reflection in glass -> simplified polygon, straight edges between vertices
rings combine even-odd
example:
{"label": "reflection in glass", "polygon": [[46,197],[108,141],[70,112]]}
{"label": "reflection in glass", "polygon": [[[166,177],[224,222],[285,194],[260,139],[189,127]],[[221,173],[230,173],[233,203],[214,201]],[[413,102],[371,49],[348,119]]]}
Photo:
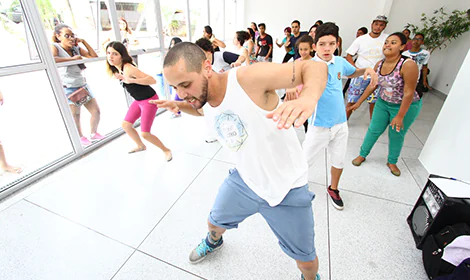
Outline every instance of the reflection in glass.
{"label": "reflection in glass", "polygon": [[82,38],[86,38],[88,43],[91,45],[93,49],[98,49],[99,34],[97,30],[98,21],[97,19],[98,15],[96,12],[96,3],[80,0],[70,0],[66,1],[60,0],[35,0],[40,13],[46,33],[47,34],[52,34],[52,32],[56,26],[62,23],[66,24],[74,30],[75,34]]}
{"label": "reflection in glass", "polygon": [[189,4],[190,6],[190,16],[191,26],[190,31],[191,33],[192,41],[196,41],[198,39],[202,37],[202,33],[203,27],[209,24],[208,20],[207,7],[207,0],[191,0]]}
{"label": "reflection in glass", "polygon": [[38,169],[51,163],[73,152],[72,146],[60,112],[45,71],[39,71],[0,78],[0,90],[3,95],[3,104],[0,108],[0,140],[5,151],[5,155],[9,164],[20,167],[24,170],[20,175],[9,171],[0,176],[0,192],[7,185],[23,176],[32,173]]}
{"label": "reflection in glass", "polygon": [[[157,19],[155,13],[155,0],[117,0],[115,1],[121,36],[121,41],[129,50],[136,49],[142,49],[155,48],[159,47],[159,42],[157,28]],[[102,43],[103,51],[109,41],[115,41],[115,37],[108,14],[106,5],[102,0],[100,3],[100,21],[104,35],[104,40]]]}
{"label": "reflection in glass", "polygon": [[187,22],[186,0],[161,0],[160,3],[161,7],[163,27],[165,47],[168,48],[172,37],[178,37],[187,42],[189,37],[187,32],[188,31]]}
{"label": "reflection in glass", "polygon": [[4,67],[32,63],[40,61],[35,43],[32,39],[28,24],[24,20],[22,8],[18,1],[8,0],[1,0],[0,27],[1,48],[0,57],[0,67]]}

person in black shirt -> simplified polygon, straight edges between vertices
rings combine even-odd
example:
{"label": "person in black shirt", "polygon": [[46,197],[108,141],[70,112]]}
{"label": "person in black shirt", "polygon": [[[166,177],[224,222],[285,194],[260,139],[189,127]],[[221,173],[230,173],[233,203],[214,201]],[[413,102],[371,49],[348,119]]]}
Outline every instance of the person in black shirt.
{"label": "person in black shirt", "polygon": [[161,149],[164,153],[166,161],[172,161],[172,152],[161,142],[159,138],[150,132],[158,108],[148,102],[151,100],[158,100],[158,96],[150,85],[157,83],[154,78],[140,71],[134,64],[125,46],[121,42],[115,41],[108,44],[106,49],[107,61],[107,70],[110,75],[115,77],[120,80],[122,85],[126,92],[130,94],[135,100],[130,106],[122,124],[123,129],[138,146],[129,152],[130,153],[145,151],[146,147],[139,135],[133,126],[134,122],[141,117],[141,137]]}
{"label": "person in black shirt", "polygon": [[257,46],[258,44],[257,52],[256,57],[257,55],[257,61],[260,62],[272,62],[273,40],[271,36],[269,34],[265,33],[266,25],[263,23],[258,24],[260,35],[257,40]]}
{"label": "person in black shirt", "polygon": [[304,35],[308,35],[308,32],[304,31],[300,32],[300,23],[298,20],[294,20],[291,24],[291,27],[293,35],[290,40],[291,44],[291,47],[293,47],[295,51],[294,58],[294,60],[300,58],[300,56],[298,48],[296,45],[297,40]]}

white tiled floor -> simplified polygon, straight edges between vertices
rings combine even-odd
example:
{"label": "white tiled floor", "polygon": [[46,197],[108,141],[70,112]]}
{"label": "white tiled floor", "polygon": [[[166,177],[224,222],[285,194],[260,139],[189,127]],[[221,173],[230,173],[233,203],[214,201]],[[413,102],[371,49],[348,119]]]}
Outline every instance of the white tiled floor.
{"label": "white tiled floor", "polygon": [[[127,155],[132,143],[125,135],[82,159],[67,166],[0,204],[0,279],[240,279],[299,279],[299,274],[293,261],[282,252],[265,221],[258,215],[249,218],[236,230],[228,231],[225,236],[225,248],[198,265],[188,264],[188,254],[206,234],[206,219],[219,185],[224,179],[233,162],[229,154],[216,143],[208,144],[204,142],[205,128],[202,118],[186,116],[170,120],[166,113],[156,118],[153,130],[174,152],[174,160],[169,163],[164,162],[163,155],[158,149],[151,147],[145,152]],[[388,146],[387,135],[382,136],[365,163],[360,167],[354,167],[349,163],[358,153],[368,125],[368,107],[361,108],[351,117],[347,164],[344,170],[340,186],[346,206],[343,211],[337,211],[328,203],[325,189],[328,183],[328,162],[324,152],[318,155],[309,173],[310,187],[316,194],[314,205],[317,253],[320,259],[320,273],[323,279],[339,280],[348,279],[426,279],[419,250],[415,249],[406,219],[426,180],[428,174],[417,159],[441,107],[444,101],[432,93],[424,97],[423,111],[407,135],[404,148],[398,164],[402,171],[402,176],[397,178],[390,174],[385,164]],[[299,140],[303,140],[303,131],[298,129]]]}

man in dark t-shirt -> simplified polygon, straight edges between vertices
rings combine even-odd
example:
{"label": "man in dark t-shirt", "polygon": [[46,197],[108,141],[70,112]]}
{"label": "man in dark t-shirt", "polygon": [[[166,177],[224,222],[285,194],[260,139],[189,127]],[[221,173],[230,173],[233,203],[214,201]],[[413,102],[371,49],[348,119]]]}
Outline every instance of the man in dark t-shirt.
{"label": "man in dark t-shirt", "polygon": [[291,24],[291,28],[293,33],[293,35],[290,40],[290,47],[291,47],[295,50],[294,59],[294,60],[300,57],[299,51],[297,46],[296,45],[297,40],[301,37],[305,35],[308,35],[308,32],[304,31],[301,32],[300,29],[300,23],[298,20],[294,20]]}
{"label": "man in dark t-shirt", "polygon": [[261,23],[258,25],[259,29],[260,35],[257,39],[257,44],[258,46],[256,55],[257,57],[257,61],[260,62],[272,62],[273,53],[272,55],[273,47],[273,42],[272,38],[269,34],[265,33],[265,29],[266,27],[264,23]]}

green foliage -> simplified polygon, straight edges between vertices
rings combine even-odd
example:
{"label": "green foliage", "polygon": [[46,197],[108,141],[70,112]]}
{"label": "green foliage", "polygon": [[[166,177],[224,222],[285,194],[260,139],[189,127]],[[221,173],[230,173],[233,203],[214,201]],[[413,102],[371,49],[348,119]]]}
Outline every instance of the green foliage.
{"label": "green foliage", "polygon": [[173,20],[170,22],[170,26],[174,29],[178,29],[179,27],[179,22],[177,20]]}
{"label": "green foliage", "polygon": [[20,6],[20,4],[19,0],[16,0],[12,1],[12,2],[10,6],[10,9],[12,9],[16,7],[16,6]]}
{"label": "green foliage", "polygon": [[414,34],[421,33],[425,36],[424,42],[427,48],[431,53],[435,50],[445,48],[451,41],[455,40],[470,29],[470,10],[464,11],[455,10],[450,14],[447,13],[443,7],[434,11],[432,16],[428,16],[424,13],[422,13],[421,18],[422,27],[416,26],[418,25],[408,23],[405,27],[410,29]]}
{"label": "green foliage", "polygon": [[36,0],[36,3],[46,28],[49,29],[53,29],[54,25],[53,21],[52,20],[56,14],[56,11],[49,0]]}

